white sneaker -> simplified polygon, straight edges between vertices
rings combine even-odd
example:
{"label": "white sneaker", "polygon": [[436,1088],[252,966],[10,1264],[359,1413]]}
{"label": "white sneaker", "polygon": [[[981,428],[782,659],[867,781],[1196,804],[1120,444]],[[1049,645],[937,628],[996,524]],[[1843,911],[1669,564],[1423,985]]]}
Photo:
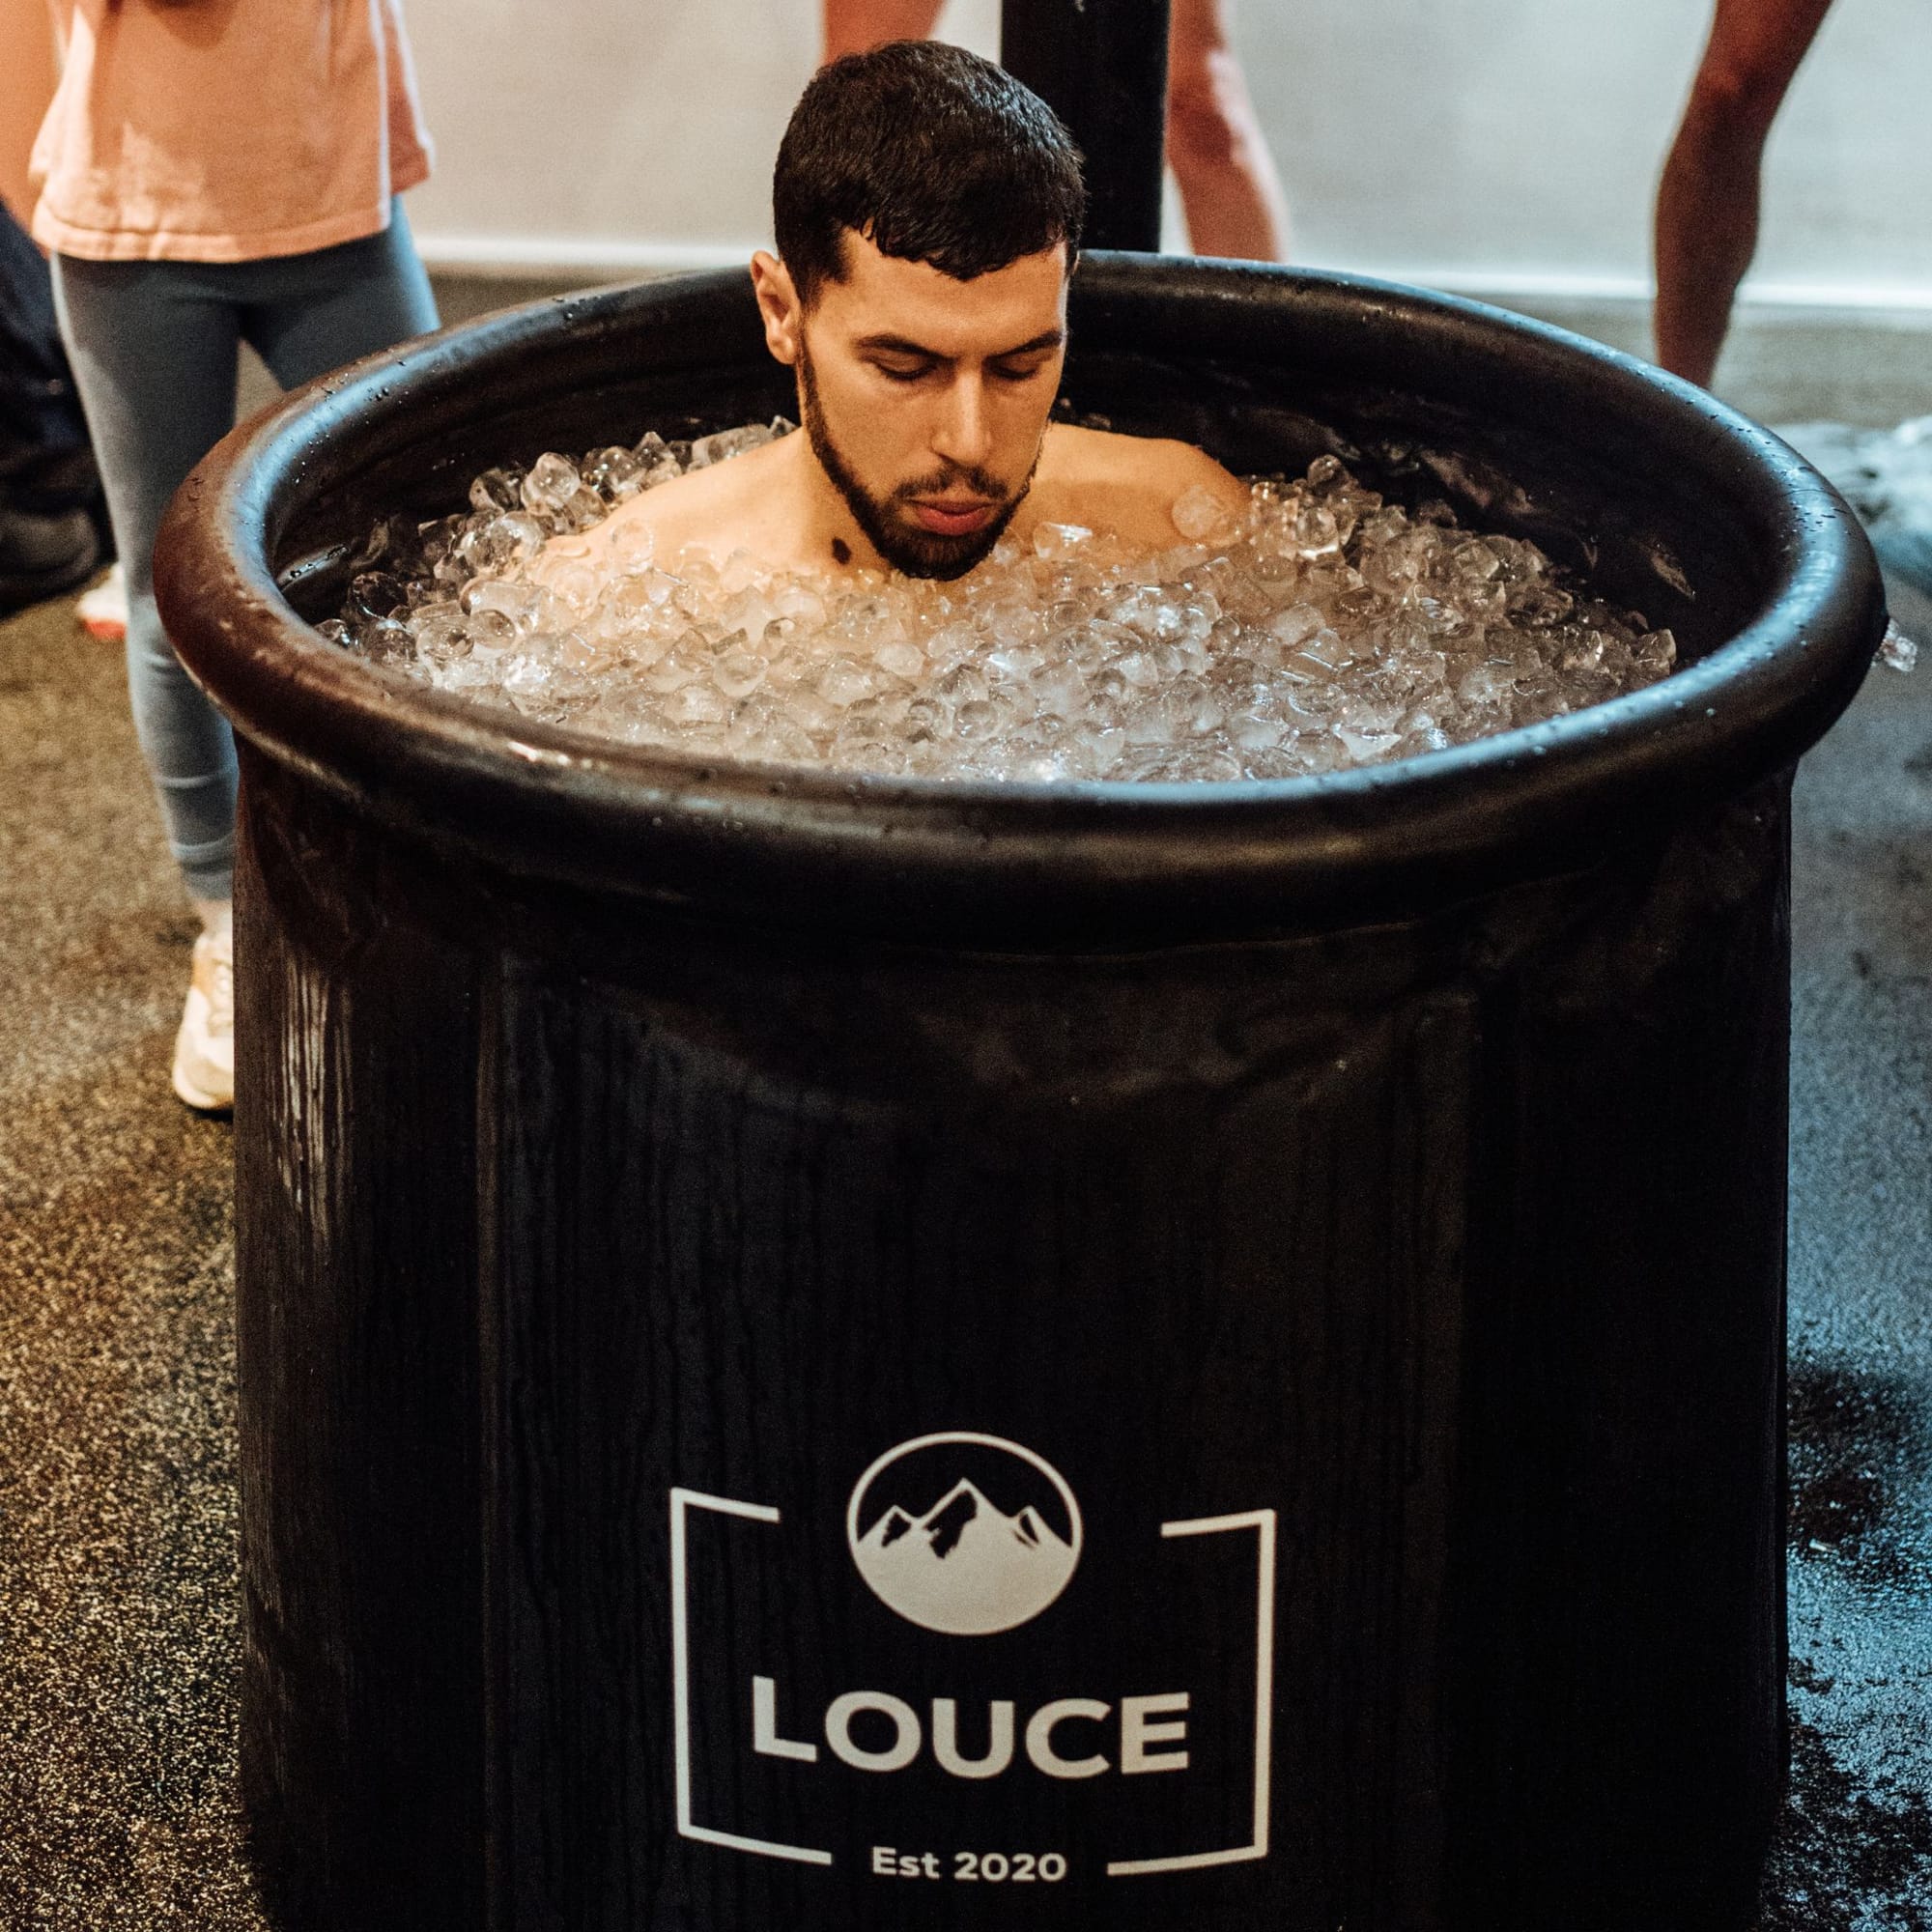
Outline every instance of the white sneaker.
{"label": "white sneaker", "polygon": [[176,1043],[172,1073],[173,1090],[185,1103],[201,1111],[218,1112],[232,1109],[234,1082],[232,938],[204,933],[196,940],[193,951],[191,981]]}
{"label": "white sneaker", "polygon": [[103,641],[119,642],[125,639],[128,620],[128,602],[124,568],[118,559],[104,578],[77,599],[74,611],[83,628],[93,637]]}

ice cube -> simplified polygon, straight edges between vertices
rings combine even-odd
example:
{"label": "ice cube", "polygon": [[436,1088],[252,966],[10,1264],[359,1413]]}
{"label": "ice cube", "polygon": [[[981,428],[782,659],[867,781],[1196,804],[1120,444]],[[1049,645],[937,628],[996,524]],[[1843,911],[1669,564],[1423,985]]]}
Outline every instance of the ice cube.
{"label": "ice cube", "polygon": [[736,699],[747,696],[764,681],[767,666],[765,659],[740,643],[720,653],[712,669],[712,682],[725,696]]}
{"label": "ice cube", "polygon": [[1339,529],[1334,512],[1324,504],[1309,501],[1296,512],[1293,528],[1293,538],[1295,549],[1304,556],[1311,557],[1338,551],[1340,542]]}
{"label": "ice cube", "polygon": [[521,506],[521,471],[499,468],[486,469],[472,480],[469,493],[469,501],[477,512],[497,512],[513,510]]}
{"label": "ice cube", "polygon": [[1204,485],[1197,484],[1186,491],[1172,506],[1171,519],[1180,534],[1191,542],[1224,541],[1232,537],[1237,526],[1236,520],[1217,494]]}
{"label": "ice cube", "polygon": [[815,687],[818,694],[828,704],[843,709],[872,695],[876,685],[872,673],[853,657],[840,655],[830,660],[819,672]]}
{"label": "ice cube", "polygon": [[412,613],[409,625],[420,659],[433,668],[441,667],[469,654],[472,644],[468,634],[465,614],[458,605],[439,605],[425,606]]}
{"label": "ice cube", "polygon": [[1081,547],[1091,541],[1094,532],[1084,526],[1050,523],[1043,523],[1036,527],[1033,540],[1036,554],[1043,559],[1061,559],[1077,553]]}
{"label": "ice cube", "polygon": [[555,452],[546,452],[538,457],[523,479],[521,491],[523,506],[532,514],[541,517],[554,517],[582,487],[578,469],[569,459]]}
{"label": "ice cube", "polygon": [[727,697],[712,685],[694,680],[682,685],[665,697],[662,707],[663,716],[674,726],[686,727],[720,724],[730,716],[731,707]]}
{"label": "ice cube", "polygon": [[892,675],[908,681],[916,679],[924,672],[927,660],[918,645],[903,638],[895,638],[881,645],[874,654],[874,662]]}
{"label": "ice cube", "polygon": [[1668,628],[1641,635],[1630,647],[1630,654],[1638,672],[1647,680],[1659,679],[1668,674],[1676,667],[1677,647],[1673,633]]}

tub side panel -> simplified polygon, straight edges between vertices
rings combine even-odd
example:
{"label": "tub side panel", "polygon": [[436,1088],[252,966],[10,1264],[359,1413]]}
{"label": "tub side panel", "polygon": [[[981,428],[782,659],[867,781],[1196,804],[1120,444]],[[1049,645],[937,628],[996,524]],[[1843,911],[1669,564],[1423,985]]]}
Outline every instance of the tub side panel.
{"label": "tub side panel", "polygon": [[237,1213],[244,1614],[242,1774],[267,1891],[296,1924],[472,1932],[481,1917],[480,1590],[474,1295],[473,974],[466,955],[399,917],[387,843],[244,747],[237,894]]}
{"label": "tub side panel", "polygon": [[[449,875],[405,839],[375,840],[262,784],[250,799],[242,909],[274,937],[243,967],[244,1017],[275,1049],[247,1062],[242,1260],[251,1804],[338,1922],[487,1926],[491,1932],[705,1932],[740,1924],[829,1932],[1215,1925],[1390,1932],[1622,1932],[1683,1899],[1739,1928],[1778,1773],[1777,1374],[1782,1253],[1784,817],[1776,790],[1595,869],[1407,926],[1126,957],[962,957],[704,925],[639,906]],[[1009,1632],[935,1634],[865,1582],[846,1537],[869,1462],[943,1430],[1016,1443],[1064,1477],[1083,1512],[1078,1561],[1062,1594]],[[902,1856],[1067,1856],[1067,1876],[1031,1890],[871,1869],[879,1846]],[[1186,1694],[1186,1769],[1127,1773],[1126,1700]],[[1013,1706],[1013,1761],[985,1780],[936,1766],[937,1698],[955,1701],[966,1752]],[[830,1706],[852,1691],[901,1700],[918,1733],[911,1761],[887,1770],[877,1708],[836,1747]],[[1265,1858],[1159,1873],[1107,1867],[1253,1845],[1259,1707],[1270,1723]],[[1002,1515],[1062,1507],[1009,1453],[961,1466]],[[1100,1762],[1092,1778],[1046,1770],[1023,1743],[1029,1714],[1079,1697],[1060,1743]],[[916,1515],[939,1499],[931,1470],[891,1500]],[[1263,1697],[1262,1582],[1273,1598]]]}
{"label": "tub side panel", "polygon": [[[1475,1003],[1442,981],[1441,939],[1402,934],[1157,959],[997,961],[717,945],[688,928],[652,942],[578,934],[592,974],[527,959],[506,970],[491,1039],[498,1124],[485,1295],[494,1307],[499,1593],[501,1923],[607,1932],[788,1923],[814,1932],[995,1926],[1277,1925],[1321,1932],[1368,1907],[1390,1929],[1435,1924],[1442,1860],[1441,1625],[1461,1368],[1460,1294]],[[1083,1509],[1085,1548],[1065,1594],[1026,1627],[980,1638],[931,1634],[892,1611],[862,1582],[846,1542],[856,1481],[883,1451],[947,1429],[1018,1441],[1065,1473]],[[1027,1715],[1068,1695],[1109,1707],[1083,1736],[1107,1766],[1089,1780],[1043,1776],[1022,1750],[1000,1777],[962,1782],[932,1762],[931,1699],[952,1695],[980,1747],[992,1703]],[[1105,1868],[1255,1846],[1262,1535],[1254,1526],[1175,1538],[1162,1525],[1242,1516],[1269,1512],[1266,1858],[1153,1874]],[[918,1760],[888,1774],[836,1761],[827,1707],[853,1690],[899,1696],[923,1724]],[[1118,1727],[1127,1696],[1187,1694],[1187,1768],[1127,1775]],[[1067,1878],[1029,1889],[952,1879],[960,1853],[1066,1856]],[[937,1858],[942,1877],[882,1880],[867,1861],[880,1845]],[[773,1684],[777,1737],[815,1759],[757,1750],[754,1683]],[[1010,1514],[1027,1478],[994,1459],[975,1478]]]}
{"label": "tub side panel", "polygon": [[1468,1932],[1562,1924],[1609,1932],[1659,1922],[1747,1927],[1783,1778],[1782,1389],[1788,1015],[1788,781],[1779,781],[1691,824],[1654,856],[1634,858],[1620,888],[1526,975],[1497,986],[1486,1016],[1484,1160],[1472,1208],[1467,1460],[1459,1545],[1455,1834],[1459,1851],[1454,1923]]}

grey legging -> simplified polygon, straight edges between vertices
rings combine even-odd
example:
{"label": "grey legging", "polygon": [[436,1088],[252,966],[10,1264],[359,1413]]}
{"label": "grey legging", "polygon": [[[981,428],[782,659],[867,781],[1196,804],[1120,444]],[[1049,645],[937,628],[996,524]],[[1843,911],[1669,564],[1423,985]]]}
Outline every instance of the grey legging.
{"label": "grey legging", "polygon": [[136,732],[157,791],[171,849],[195,898],[225,899],[232,894],[236,766],[230,728],[185,675],[159,623],[152,589],[152,552],[158,522],[174,490],[232,423],[239,342],[252,345],[286,388],[438,326],[434,300],[399,204],[386,232],[322,250],[240,263],[100,262],[56,256],[53,277],[59,320],[94,441],[128,592],[128,670]]}

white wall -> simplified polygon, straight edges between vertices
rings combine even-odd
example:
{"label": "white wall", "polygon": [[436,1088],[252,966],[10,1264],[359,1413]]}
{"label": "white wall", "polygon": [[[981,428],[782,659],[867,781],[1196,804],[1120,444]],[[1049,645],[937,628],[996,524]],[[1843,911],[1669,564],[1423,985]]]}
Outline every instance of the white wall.
{"label": "white wall", "polygon": [[[483,266],[598,267],[736,260],[768,236],[771,165],[791,107],[818,61],[819,0],[408,0],[408,16],[425,105],[439,152],[438,174],[412,198],[411,220],[431,259],[475,260]],[[999,0],[952,0],[940,18],[941,32],[990,56],[997,53]]]}
{"label": "white wall", "polygon": [[[1647,218],[1656,177],[1708,19],[1694,0],[1237,0],[1237,30],[1252,86],[1295,203],[1297,259],[1488,292],[1638,291],[1647,277]],[[735,259],[766,234],[769,165],[790,106],[816,58],[817,0],[414,0],[410,16],[440,167],[412,200],[412,219],[432,260],[576,270]],[[1775,134],[1757,285],[1776,298],[1932,305],[1932,18],[1923,0],[1838,0]],[[997,49],[998,0],[951,0],[940,31],[986,53]]]}

